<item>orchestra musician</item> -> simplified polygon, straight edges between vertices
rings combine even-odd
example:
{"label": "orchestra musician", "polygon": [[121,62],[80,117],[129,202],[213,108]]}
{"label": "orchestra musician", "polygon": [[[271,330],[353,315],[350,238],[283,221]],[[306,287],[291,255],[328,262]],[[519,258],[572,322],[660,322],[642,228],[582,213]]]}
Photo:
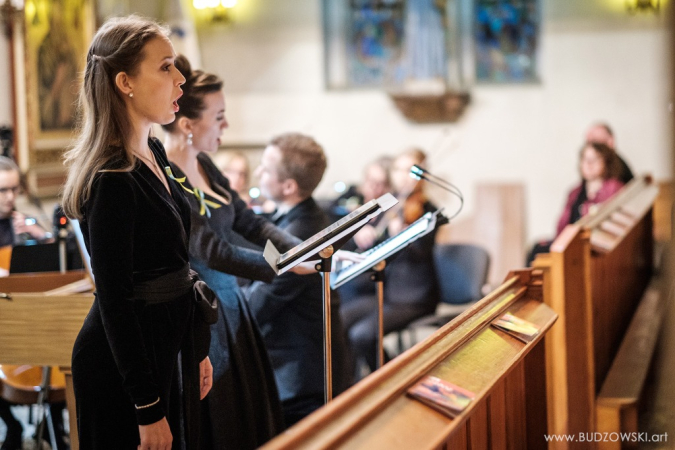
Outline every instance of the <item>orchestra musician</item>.
{"label": "orchestra musician", "polygon": [[[415,241],[388,262],[384,271],[384,302],[383,317],[385,334],[403,328],[412,321],[435,311],[439,296],[433,260],[433,250],[436,232],[432,232]],[[436,211],[435,207],[426,197],[422,183],[410,177],[410,170],[413,165],[424,165],[426,157],[423,151],[413,148],[397,156],[391,166],[390,179],[399,203],[382,216],[374,225],[369,224],[360,229],[354,239],[361,248],[368,248],[398,233],[427,212]],[[377,301],[374,283],[362,277],[344,286],[340,292],[345,298],[341,311],[354,359],[355,378],[359,378],[358,362],[364,359],[371,372],[376,366],[378,323]]]}
{"label": "orchestra musician", "polygon": [[188,263],[188,243],[190,227],[190,207],[180,185],[167,177],[163,168],[169,164],[162,143],[150,136],[152,123],[166,124],[174,120],[185,79],[174,65],[175,54],[166,29],[151,21],[134,16],[108,20],[96,33],[87,54],[80,103],[82,118],[78,139],[65,156],[68,173],[63,195],[63,210],[70,218],[79,218],[95,280],[95,300],[73,347],[72,372],[76,400],[80,448],[162,450],[200,447],[198,440],[200,399],[205,397],[211,387],[211,365],[208,358],[210,310],[213,299],[204,285],[196,282]]}
{"label": "orchestra musician", "polygon": [[45,230],[33,218],[28,218],[23,214],[15,210],[17,198],[21,191],[19,168],[13,160],[4,156],[0,156],[0,247],[21,243],[21,240],[30,238],[39,241],[44,241],[52,238],[52,234]]}
{"label": "orchestra musician", "polygon": [[[287,426],[291,426],[324,404],[323,317],[323,286],[321,276],[317,273],[305,276],[285,272],[270,283],[255,282],[248,291],[249,303],[262,332],[272,363]],[[328,164],[322,147],[312,137],[296,133],[286,133],[274,138],[266,148],[256,173],[260,180],[260,187],[265,197],[274,201],[277,208],[271,219],[275,225],[305,241],[331,224],[312,196],[322,177]],[[331,295],[331,331],[333,382],[333,394],[338,395],[348,387],[350,375],[347,368],[347,345],[339,313],[339,295]]]}

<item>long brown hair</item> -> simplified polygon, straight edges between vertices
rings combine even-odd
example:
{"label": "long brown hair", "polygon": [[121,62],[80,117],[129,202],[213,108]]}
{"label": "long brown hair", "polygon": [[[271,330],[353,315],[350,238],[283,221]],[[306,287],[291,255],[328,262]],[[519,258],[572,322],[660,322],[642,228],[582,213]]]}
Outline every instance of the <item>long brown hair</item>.
{"label": "long brown hair", "polygon": [[114,161],[121,160],[122,164],[115,169],[130,171],[136,163],[136,159],[125,145],[124,137],[131,135],[132,127],[122,95],[116,87],[115,80],[118,73],[123,72],[133,76],[137,73],[140,64],[145,57],[144,46],[153,39],[162,37],[168,39],[169,31],[153,21],[134,15],[107,21],[97,32],[88,51],[83,83],[79,98],[78,136],[72,148],[66,152],[64,160],[68,173],[62,196],[63,211],[70,217],[80,219],[82,215],[81,207],[89,198],[95,175]]}
{"label": "long brown hair", "polygon": [[[621,170],[619,159],[614,150],[606,144],[598,143],[586,143],[581,149],[579,155],[579,159],[582,159],[584,151],[589,147],[594,149],[603,160],[605,167],[602,177],[604,181],[611,178],[619,178]],[[583,178],[583,174],[581,174],[582,180]]]}

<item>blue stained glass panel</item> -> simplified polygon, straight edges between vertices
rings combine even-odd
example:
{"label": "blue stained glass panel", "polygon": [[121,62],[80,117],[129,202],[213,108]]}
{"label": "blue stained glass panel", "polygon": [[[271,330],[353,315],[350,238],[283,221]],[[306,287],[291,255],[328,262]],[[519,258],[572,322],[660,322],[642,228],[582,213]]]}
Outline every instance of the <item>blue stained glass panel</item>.
{"label": "blue stained glass panel", "polygon": [[537,52],[539,37],[539,0],[475,0],[474,32],[475,40],[476,72],[476,80],[482,82],[509,83],[538,81],[537,70]]}

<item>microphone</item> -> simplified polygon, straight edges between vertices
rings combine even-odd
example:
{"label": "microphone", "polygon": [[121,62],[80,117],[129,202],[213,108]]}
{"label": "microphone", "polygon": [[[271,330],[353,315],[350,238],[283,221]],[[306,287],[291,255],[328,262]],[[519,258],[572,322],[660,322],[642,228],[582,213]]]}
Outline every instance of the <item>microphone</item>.
{"label": "microphone", "polygon": [[432,174],[427,170],[418,165],[413,165],[410,170],[410,176],[418,180],[424,180],[452,194],[458,198],[460,202],[459,208],[457,210],[452,216],[448,217],[448,221],[457,216],[463,207],[464,200],[461,191],[453,184],[439,177]]}

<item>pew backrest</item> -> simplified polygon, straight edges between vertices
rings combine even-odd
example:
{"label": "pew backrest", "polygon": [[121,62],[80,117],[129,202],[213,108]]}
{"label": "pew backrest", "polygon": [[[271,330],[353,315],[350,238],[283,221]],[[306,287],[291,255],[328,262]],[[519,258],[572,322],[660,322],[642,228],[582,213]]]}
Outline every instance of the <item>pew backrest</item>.
{"label": "pew backrest", "polygon": [[[527,270],[511,274],[507,281],[459,317],[360,382],[334,400],[267,444],[263,449],[343,448],[386,449],[485,448],[545,448],[546,418],[546,381],[544,336],[556,319],[556,314],[542,302],[545,278],[542,271]],[[433,375],[475,393],[475,399],[460,415],[453,419],[407,396],[406,391],[425,375]],[[525,343],[489,325],[506,311],[540,326],[540,332],[532,342]]]}

